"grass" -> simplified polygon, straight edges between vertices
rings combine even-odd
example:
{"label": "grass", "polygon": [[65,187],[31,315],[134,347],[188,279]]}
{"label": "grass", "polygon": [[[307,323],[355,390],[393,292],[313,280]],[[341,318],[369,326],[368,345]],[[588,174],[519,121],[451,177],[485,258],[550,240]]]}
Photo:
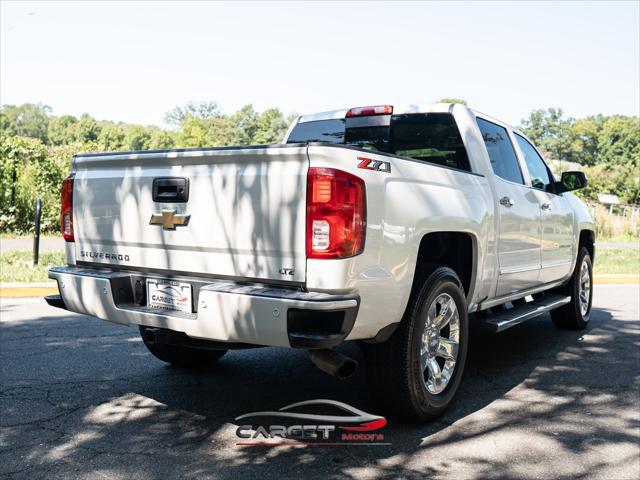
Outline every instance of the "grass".
{"label": "grass", "polygon": [[640,274],[640,250],[636,249],[603,249],[601,248],[596,250],[596,257],[594,273],[597,274]]}
{"label": "grass", "polygon": [[[48,281],[47,272],[49,267],[67,264],[63,251],[49,252],[41,252],[38,266],[32,266],[32,252],[27,250],[0,252],[0,282],[41,282]],[[640,249],[598,249],[596,255],[595,274],[640,274]]]}
{"label": "grass", "polygon": [[47,274],[48,269],[52,266],[66,265],[66,259],[63,251],[47,252],[41,252],[39,256],[39,262],[37,266],[32,265],[32,250],[20,250],[0,253],[0,282],[42,282],[49,281]]}

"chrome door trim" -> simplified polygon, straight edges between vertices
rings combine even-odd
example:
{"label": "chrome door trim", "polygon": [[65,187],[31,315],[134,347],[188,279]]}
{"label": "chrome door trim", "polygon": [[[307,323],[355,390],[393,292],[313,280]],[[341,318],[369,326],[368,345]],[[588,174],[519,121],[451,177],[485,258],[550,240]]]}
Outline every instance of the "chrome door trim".
{"label": "chrome door trim", "polygon": [[510,274],[515,273],[520,273],[530,271],[538,270],[541,268],[540,264],[532,264],[528,265],[506,268],[500,268],[500,275]]}
{"label": "chrome door trim", "polygon": [[572,263],[573,259],[568,259],[570,260],[564,260],[550,263],[542,264],[541,268],[551,268],[555,267],[564,266]]}

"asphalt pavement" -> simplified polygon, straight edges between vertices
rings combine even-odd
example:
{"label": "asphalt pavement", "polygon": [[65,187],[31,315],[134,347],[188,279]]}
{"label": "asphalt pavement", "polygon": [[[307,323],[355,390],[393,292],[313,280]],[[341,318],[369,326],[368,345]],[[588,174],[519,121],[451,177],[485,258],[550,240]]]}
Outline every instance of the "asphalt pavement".
{"label": "asphalt pavement", "polygon": [[[389,418],[384,430],[385,445],[286,446],[238,446],[236,416],[258,410],[276,410],[290,403],[317,398],[340,400],[373,414],[384,414],[369,396],[362,367],[353,378],[341,382],[314,368],[303,351],[271,348],[229,352],[217,365],[205,371],[192,372],[165,365],[148,354],[135,328],[122,327],[49,307],[40,299],[1,299],[0,318],[0,476],[13,479],[66,478],[150,479],[189,478],[291,478],[368,479],[384,477],[426,479],[583,478],[640,479],[640,286],[596,286],[594,312],[588,329],[579,332],[557,330],[547,314],[496,336],[473,335],[466,371],[456,401],[440,420],[416,425]],[[347,345],[341,351],[362,360],[357,345]]]}

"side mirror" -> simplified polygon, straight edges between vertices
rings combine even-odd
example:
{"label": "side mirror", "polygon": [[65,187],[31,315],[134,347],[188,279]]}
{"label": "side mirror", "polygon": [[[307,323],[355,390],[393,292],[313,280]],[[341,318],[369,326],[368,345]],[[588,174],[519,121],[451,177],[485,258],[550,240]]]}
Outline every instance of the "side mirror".
{"label": "side mirror", "polygon": [[559,187],[561,192],[570,191],[584,188],[587,186],[588,182],[587,178],[584,172],[578,171],[568,171],[562,173]]}

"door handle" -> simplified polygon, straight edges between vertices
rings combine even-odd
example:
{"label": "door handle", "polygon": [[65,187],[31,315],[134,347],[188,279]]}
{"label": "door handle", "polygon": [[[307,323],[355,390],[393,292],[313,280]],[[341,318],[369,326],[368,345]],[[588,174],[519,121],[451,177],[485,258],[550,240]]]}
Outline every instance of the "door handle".
{"label": "door handle", "polygon": [[550,204],[548,203],[545,203],[541,204],[541,209],[544,211],[551,211],[552,209]]}
{"label": "door handle", "polygon": [[514,205],[514,201],[510,198],[506,196],[503,196],[499,201],[500,204],[507,207],[510,207]]}

